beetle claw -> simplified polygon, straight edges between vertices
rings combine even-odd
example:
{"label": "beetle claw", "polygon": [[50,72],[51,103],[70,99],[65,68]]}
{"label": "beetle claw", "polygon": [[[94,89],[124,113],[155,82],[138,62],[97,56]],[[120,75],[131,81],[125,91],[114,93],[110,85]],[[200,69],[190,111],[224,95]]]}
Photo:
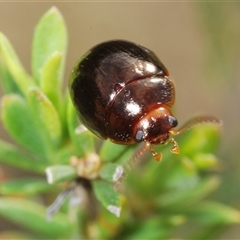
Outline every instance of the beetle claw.
{"label": "beetle claw", "polygon": [[179,147],[176,141],[174,140],[176,139],[170,138],[169,141],[171,141],[173,144],[173,146],[170,151],[175,154],[179,154],[180,152]]}
{"label": "beetle claw", "polygon": [[151,143],[150,145],[150,150],[152,155],[158,163],[159,162],[160,162],[162,158],[162,153],[157,153],[154,149],[154,147]]}

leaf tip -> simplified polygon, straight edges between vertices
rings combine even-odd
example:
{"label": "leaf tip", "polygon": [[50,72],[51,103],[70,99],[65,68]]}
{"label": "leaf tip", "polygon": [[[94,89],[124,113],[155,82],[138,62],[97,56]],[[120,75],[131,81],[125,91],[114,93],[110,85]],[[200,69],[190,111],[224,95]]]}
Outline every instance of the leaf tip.
{"label": "leaf tip", "polygon": [[74,133],[77,135],[82,133],[83,132],[87,131],[87,128],[82,124],[81,124],[75,129]]}
{"label": "leaf tip", "polygon": [[49,12],[58,12],[59,13],[60,12],[58,8],[56,6],[52,6],[49,10]]}
{"label": "leaf tip", "polygon": [[52,168],[46,168],[45,172],[46,174],[47,181],[49,184],[53,184],[53,175],[51,169]]}
{"label": "leaf tip", "polygon": [[115,216],[120,217],[121,209],[122,208],[113,205],[109,205],[108,207],[107,205],[107,210],[115,215]]}
{"label": "leaf tip", "polygon": [[46,15],[55,15],[61,18],[62,19],[63,19],[62,15],[60,11],[56,6],[52,6],[46,13]]}
{"label": "leaf tip", "polygon": [[8,40],[4,33],[0,31],[0,48],[4,46],[5,42],[8,41]]}
{"label": "leaf tip", "polygon": [[0,30],[0,39],[4,37],[4,35]]}
{"label": "leaf tip", "polygon": [[119,180],[123,174],[124,170],[122,166],[117,166],[113,175],[113,181],[115,182]]}

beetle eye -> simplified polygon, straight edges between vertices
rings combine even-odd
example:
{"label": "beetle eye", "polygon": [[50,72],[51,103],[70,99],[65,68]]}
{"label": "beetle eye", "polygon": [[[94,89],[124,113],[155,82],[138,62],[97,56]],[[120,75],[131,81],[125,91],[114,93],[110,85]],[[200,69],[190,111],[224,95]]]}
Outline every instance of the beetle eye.
{"label": "beetle eye", "polygon": [[168,116],[168,119],[169,123],[172,127],[176,127],[178,124],[178,123],[177,119],[172,116]]}
{"label": "beetle eye", "polygon": [[135,137],[136,141],[142,142],[140,141],[142,141],[144,136],[144,132],[142,130],[138,130]]}

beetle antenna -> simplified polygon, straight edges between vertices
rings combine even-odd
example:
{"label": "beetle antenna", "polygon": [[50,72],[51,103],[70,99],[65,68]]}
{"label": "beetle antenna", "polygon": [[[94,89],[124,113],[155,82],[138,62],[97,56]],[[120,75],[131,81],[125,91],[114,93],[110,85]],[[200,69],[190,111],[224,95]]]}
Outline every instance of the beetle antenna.
{"label": "beetle antenna", "polygon": [[172,128],[169,132],[174,135],[177,135],[181,133],[190,129],[196,125],[204,123],[209,123],[221,125],[222,123],[222,121],[217,118],[213,116],[200,116],[191,119],[184,124],[181,128],[177,130],[173,129]]}
{"label": "beetle antenna", "polygon": [[121,168],[121,170],[119,170],[120,173],[118,177],[115,178],[114,188],[118,191],[123,181],[127,176],[130,171],[131,171],[133,167],[139,163],[141,161],[144,154],[150,147],[151,149],[151,144],[147,143],[143,145],[142,145],[136,150],[134,154],[129,161],[119,168]]}

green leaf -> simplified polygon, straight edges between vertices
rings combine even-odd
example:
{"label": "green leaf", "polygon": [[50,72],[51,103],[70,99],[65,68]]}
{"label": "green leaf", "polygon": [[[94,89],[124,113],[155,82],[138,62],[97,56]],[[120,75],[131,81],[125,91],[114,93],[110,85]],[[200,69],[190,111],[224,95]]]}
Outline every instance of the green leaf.
{"label": "green leaf", "polygon": [[[5,65],[12,77],[7,79],[14,80],[16,84],[23,94],[26,94],[27,91],[30,86],[33,86],[33,83],[31,77],[27,74],[25,70],[21,64],[15,52],[7,38],[5,37],[3,33],[0,32],[0,56],[2,55],[3,60]],[[6,71],[5,69],[5,73],[6,75]]]}
{"label": "green leaf", "polygon": [[28,97],[28,103],[29,101],[31,115],[34,116],[34,119],[36,127],[40,130],[41,130],[41,134],[44,139],[46,147],[46,148],[57,147],[61,143],[62,137],[62,128],[59,116],[55,108],[48,98],[44,95],[42,91],[37,88],[32,88],[29,90]]}
{"label": "green leaf", "polygon": [[240,213],[239,211],[232,208],[216,202],[203,202],[198,204],[198,205],[191,208],[188,208],[187,215],[192,219],[201,223],[206,224],[233,224],[240,223]]}
{"label": "green leaf", "polygon": [[171,210],[175,208],[176,209],[191,206],[189,205],[199,201],[213,191],[218,187],[220,183],[220,179],[217,177],[210,177],[212,178],[204,179],[197,184],[194,188],[186,189],[179,191],[175,191],[175,190],[169,193],[161,194],[158,198],[159,206],[162,207],[167,207],[171,209]]}
{"label": "green leaf", "polygon": [[44,237],[53,238],[57,237],[66,238],[72,231],[70,223],[66,215],[59,213],[56,214],[54,218],[51,222],[47,221],[45,215],[46,209],[42,206],[38,204],[32,202],[28,200],[17,198],[0,198],[0,215],[6,218],[39,234],[39,236]]}
{"label": "green leaf", "polygon": [[154,239],[169,239],[169,237],[173,230],[176,226],[181,225],[186,221],[185,217],[180,215],[166,216],[162,215],[164,216],[160,216],[152,217],[151,219],[140,221],[137,222],[137,227],[133,228],[135,229],[130,229],[129,234],[124,239],[128,240],[143,239],[141,240]]}
{"label": "green leaf", "polygon": [[37,127],[34,122],[33,115],[30,114],[28,105],[24,99],[16,95],[12,94],[6,96],[2,98],[1,104],[2,106],[1,111],[2,121],[4,126],[7,130],[14,140],[27,149],[41,156],[45,159],[46,154],[46,150],[44,140],[41,136],[40,132],[42,129]]}
{"label": "green leaf", "polygon": [[43,162],[38,161],[34,158],[29,156],[28,155],[23,153],[18,149],[14,146],[1,140],[0,141],[0,162],[11,166],[21,168],[19,169],[29,170],[32,172],[44,173],[44,171],[46,167],[47,166],[43,164]]}
{"label": "green leaf", "polygon": [[0,56],[0,78],[1,84],[3,88],[3,92],[6,94],[12,93],[16,93],[20,95],[22,94],[15,82],[14,79],[7,68],[6,64]]}
{"label": "green leaf", "polygon": [[67,116],[67,121],[69,134],[72,141],[75,147],[77,154],[78,157],[86,156],[91,153],[96,151],[95,150],[95,135],[88,130],[82,125],[81,124],[77,116],[76,111],[71,101],[70,97],[68,97]]}
{"label": "green leaf", "polygon": [[59,52],[54,52],[46,61],[42,69],[41,81],[40,82],[40,87],[43,92],[49,99],[53,104],[58,111],[62,108],[61,103],[61,87],[59,78],[62,58],[62,54]]}
{"label": "green leaf", "polygon": [[75,149],[72,143],[69,143],[69,144],[62,146],[61,147],[55,154],[56,163],[59,164],[69,164],[69,161],[72,156],[75,156]]}
{"label": "green leaf", "polygon": [[105,140],[107,141],[104,141],[99,153],[100,157],[103,162],[108,162],[116,160],[118,157],[126,151],[128,147],[124,145],[120,145],[112,142],[109,140]]}
{"label": "green leaf", "polygon": [[215,124],[209,124],[205,123],[207,124],[198,125],[188,131],[181,136],[178,141],[180,149],[180,153],[183,155],[186,155],[191,157],[198,153],[210,153],[214,152],[219,144],[220,136],[220,129],[219,125]]}
{"label": "green leaf", "polygon": [[120,174],[123,169],[120,165],[113,163],[106,163],[101,169],[100,173],[100,177],[110,182],[113,182],[117,180]]}
{"label": "green leaf", "polygon": [[173,165],[169,172],[168,170],[167,176],[164,180],[163,185],[164,183],[165,188],[170,189],[168,190],[173,189],[177,190],[182,189],[180,190],[189,189],[195,187],[198,183],[200,179],[198,175],[197,170],[195,166],[190,159],[186,158],[181,158],[180,160],[176,162],[174,166]]}
{"label": "green leaf", "polygon": [[87,52],[83,55],[81,57],[75,64],[75,66],[74,66],[70,76],[69,83],[71,86],[74,80],[75,80],[79,73],[78,71],[79,65],[80,63],[81,65],[82,60],[83,60],[92,52],[90,51]]}
{"label": "green leaf", "polygon": [[76,168],[73,167],[69,165],[55,165],[47,168],[46,169],[47,180],[49,184],[53,184],[56,183],[63,181],[75,179],[77,177],[77,173]]}
{"label": "green leaf", "polygon": [[118,217],[120,216],[121,207],[120,204],[120,199],[118,193],[114,190],[112,185],[110,183],[100,180],[98,180],[93,182],[93,188],[97,198],[103,205],[105,207],[112,213]]}
{"label": "green leaf", "polygon": [[213,154],[209,153],[198,153],[200,154],[196,154],[193,158],[194,159],[192,159],[198,169],[207,169],[217,166],[218,161],[217,157]]}
{"label": "green leaf", "polygon": [[146,221],[146,222],[147,223],[138,225],[138,227],[132,230],[124,239],[129,240],[134,240],[139,239],[145,240],[150,239],[154,240],[155,239],[168,239],[167,235],[168,236],[170,234],[171,230],[167,227],[163,225],[158,223],[157,225],[155,222],[155,226],[151,226],[151,219],[150,221]]}
{"label": "green leaf", "polygon": [[4,195],[16,194],[19,195],[29,195],[41,193],[46,192],[52,189],[53,187],[46,182],[46,180],[39,179],[33,178],[25,178],[23,179],[14,179],[1,182],[0,189],[0,193]]}
{"label": "green leaf", "polygon": [[32,72],[35,80],[39,84],[42,78],[42,71],[44,66],[53,54],[57,52],[61,53],[62,57],[61,65],[59,69],[58,76],[58,80],[62,82],[63,74],[63,69],[67,44],[67,33],[66,28],[63,17],[56,7],[52,7],[49,11],[48,10],[40,20],[36,27],[33,40],[32,53]]}

